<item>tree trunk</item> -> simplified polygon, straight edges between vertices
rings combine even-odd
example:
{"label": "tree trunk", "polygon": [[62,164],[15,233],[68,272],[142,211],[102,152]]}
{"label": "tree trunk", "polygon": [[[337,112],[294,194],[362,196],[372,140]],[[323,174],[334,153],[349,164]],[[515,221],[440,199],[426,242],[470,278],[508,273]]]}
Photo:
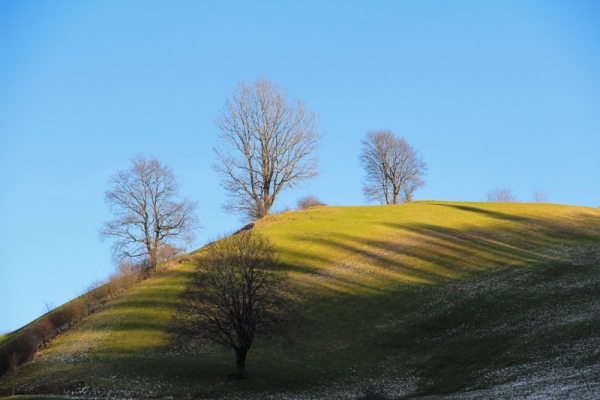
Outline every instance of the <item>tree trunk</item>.
{"label": "tree trunk", "polygon": [[149,249],[149,253],[150,261],[152,272],[156,274],[157,270],[157,249],[156,247],[152,249]]}
{"label": "tree trunk", "polygon": [[235,348],[236,360],[236,370],[237,378],[240,379],[247,379],[246,371],[245,370],[245,366],[246,356],[248,349],[242,348]]}

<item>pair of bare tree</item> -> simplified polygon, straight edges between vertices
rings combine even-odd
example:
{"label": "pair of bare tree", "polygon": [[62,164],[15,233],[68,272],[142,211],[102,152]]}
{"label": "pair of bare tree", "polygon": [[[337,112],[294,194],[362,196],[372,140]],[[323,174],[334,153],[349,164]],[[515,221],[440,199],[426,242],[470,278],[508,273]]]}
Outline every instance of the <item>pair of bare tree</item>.
{"label": "pair of bare tree", "polygon": [[[263,77],[252,85],[241,82],[225,106],[216,122],[220,132],[221,143],[215,150],[218,161],[213,168],[222,175],[222,186],[228,191],[230,197],[226,210],[244,214],[249,220],[258,219],[268,215],[276,198],[284,189],[297,187],[304,181],[318,176],[316,151],[322,136],[316,115],[300,100],[293,102],[288,99],[283,88]],[[111,187],[106,193],[106,199],[116,217],[102,226],[100,233],[101,239],[114,238],[113,253],[115,260],[147,257],[153,269],[161,259],[161,254],[174,254],[182,245],[190,242],[198,222],[194,214],[196,203],[186,200],[176,200],[179,188],[171,168],[154,158],[145,158],[140,156],[132,160],[132,167],[118,172],[110,180]]]}
{"label": "pair of bare tree", "polygon": [[[496,188],[495,190],[491,191],[486,194],[487,200],[489,202],[517,202],[519,201],[516,196],[511,189],[507,188]],[[533,201],[537,203],[547,203],[549,200],[549,196],[547,192],[538,188],[536,188],[532,191]]]}
{"label": "pair of bare tree", "polygon": [[[268,215],[277,196],[283,189],[296,187],[301,183],[318,175],[316,152],[322,137],[315,114],[307,109],[303,101],[298,100],[294,103],[289,102],[282,87],[265,78],[261,78],[251,85],[245,82],[240,83],[230,99],[226,103],[221,115],[217,120],[221,145],[215,149],[218,160],[212,167],[222,176],[222,185],[229,194],[229,202],[225,205],[226,210],[244,214],[250,219],[258,219]],[[360,158],[366,172],[364,194],[370,200],[375,200],[388,204],[411,201],[416,190],[424,185],[425,163],[413,148],[402,138],[387,130],[368,132]]]}

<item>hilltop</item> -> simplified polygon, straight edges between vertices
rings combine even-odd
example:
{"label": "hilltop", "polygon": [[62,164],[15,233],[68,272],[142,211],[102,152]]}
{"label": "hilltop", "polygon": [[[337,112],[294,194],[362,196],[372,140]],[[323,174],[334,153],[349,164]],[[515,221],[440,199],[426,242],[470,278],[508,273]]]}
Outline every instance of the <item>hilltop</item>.
{"label": "hilltop", "polygon": [[286,340],[257,339],[247,358],[248,381],[236,381],[225,378],[234,369],[232,352],[209,343],[177,343],[171,340],[172,312],[186,280],[194,268],[193,259],[134,286],[54,340],[29,363],[0,378],[0,394],[9,395],[14,385],[18,393],[52,393],[95,396],[154,397],[299,398],[355,398],[368,386],[393,398],[427,396],[447,398],[512,397],[536,394],[584,398],[600,394],[600,209],[549,204],[501,203],[416,202],[397,206],[321,207],[269,216],[257,222],[253,228],[270,237],[283,266],[290,274],[306,324]]}

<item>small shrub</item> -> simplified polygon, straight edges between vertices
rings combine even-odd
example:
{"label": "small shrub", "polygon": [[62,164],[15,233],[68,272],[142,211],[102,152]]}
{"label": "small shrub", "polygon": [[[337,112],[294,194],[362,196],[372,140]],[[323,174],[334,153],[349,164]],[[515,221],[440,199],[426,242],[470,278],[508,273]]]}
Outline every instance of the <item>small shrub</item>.
{"label": "small shrub", "polygon": [[14,349],[14,343],[3,347],[0,352],[0,376],[10,371],[15,368],[18,364],[17,359],[17,355]]}
{"label": "small shrub", "polygon": [[300,210],[305,210],[312,207],[321,206],[326,206],[327,204],[322,202],[314,196],[310,195],[312,196],[306,196],[299,199],[297,203],[297,208]]}
{"label": "small shrub", "polygon": [[112,287],[111,291],[115,294],[119,293],[129,287],[132,280],[131,276],[124,276],[113,274],[108,278],[108,282]]}
{"label": "small shrub", "polygon": [[60,331],[67,327],[69,323],[67,316],[64,311],[64,307],[60,309],[54,310],[48,317],[48,318],[55,328]]}
{"label": "small shrub", "polygon": [[44,343],[56,335],[56,329],[49,318],[42,318],[34,324],[20,332],[16,338],[11,342],[7,344],[0,349],[0,376],[31,359],[38,349],[42,347]]}
{"label": "small shrub", "polygon": [[42,345],[42,344],[55,336],[57,330],[56,328],[49,318],[43,318],[37,322],[33,327],[35,333],[39,339],[38,346]]}
{"label": "small shrub", "polygon": [[110,294],[107,286],[106,282],[99,280],[95,280],[88,286],[87,291],[83,297],[85,304],[86,310],[86,314],[90,314],[103,304],[108,298]]}
{"label": "small shrub", "polygon": [[143,279],[142,273],[146,266],[144,263],[135,263],[129,259],[125,259],[120,262],[115,271],[108,279],[109,283],[113,285],[113,295],[118,293],[130,287],[139,282]]}
{"label": "small shrub", "polygon": [[57,331],[61,331],[67,328],[82,319],[87,314],[86,311],[85,306],[82,300],[76,299],[68,303],[51,313],[48,317],[49,320]]}
{"label": "small shrub", "polygon": [[86,314],[85,309],[83,302],[77,299],[72,301],[68,303],[64,306],[64,310],[65,318],[68,324],[71,325],[79,321],[84,318]]}
{"label": "small shrub", "polygon": [[173,258],[182,253],[183,249],[164,243],[159,247],[157,256],[159,262],[163,262]]}
{"label": "small shrub", "polygon": [[496,188],[495,190],[491,191],[486,194],[488,202],[517,202],[516,196],[514,194],[511,189],[507,188]]}
{"label": "small shrub", "polygon": [[13,358],[12,367],[19,365],[29,360],[38,349],[38,344],[40,340],[32,327],[25,330],[17,337],[13,343],[12,348],[12,354]]}

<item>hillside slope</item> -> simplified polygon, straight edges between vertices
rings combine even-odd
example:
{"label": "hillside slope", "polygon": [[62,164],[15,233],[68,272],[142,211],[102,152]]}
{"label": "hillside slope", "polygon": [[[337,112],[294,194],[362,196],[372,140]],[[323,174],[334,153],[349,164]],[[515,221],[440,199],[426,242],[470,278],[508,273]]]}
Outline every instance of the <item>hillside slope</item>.
{"label": "hillside slope", "polygon": [[423,396],[450,398],[489,397],[510,398],[544,393],[559,397],[591,398],[600,395],[600,219],[600,210],[551,204],[419,202],[397,206],[349,207],[322,207],[270,216],[257,223],[255,229],[271,237],[284,267],[291,275],[306,324],[286,340],[257,339],[247,358],[248,381],[239,382],[225,378],[234,369],[232,352],[209,343],[178,344],[171,341],[172,311],[193,264],[183,264],[134,287],[54,341],[30,363],[0,379],[0,394],[9,394],[14,386],[17,392],[140,397],[175,397],[280,398],[283,393],[289,398],[353,398],[369,385],[393,398]]}

